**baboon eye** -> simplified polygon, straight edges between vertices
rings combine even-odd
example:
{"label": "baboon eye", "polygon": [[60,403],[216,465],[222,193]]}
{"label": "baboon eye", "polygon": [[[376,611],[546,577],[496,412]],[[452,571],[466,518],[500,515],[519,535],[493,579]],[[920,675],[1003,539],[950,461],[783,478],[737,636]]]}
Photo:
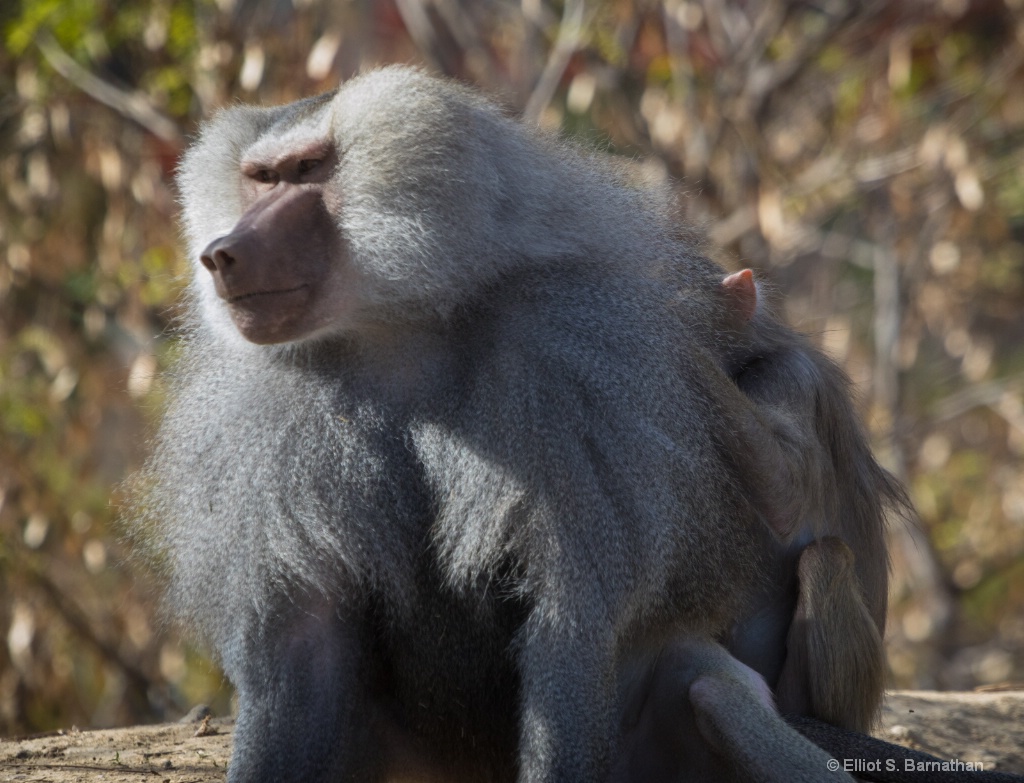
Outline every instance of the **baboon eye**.
{"label": "baboon eye", "polygon": [[256,181],[262,184],[276,184],[279,180],[279,174],[271,169],[258,169],[252,176]]}
{"label": "baboon eye", "polygon": [[321,164],[321,159],[312,158],[310,159],[303,159],[299,161],[297,168],[298,173],[301,175],[309,173]]}

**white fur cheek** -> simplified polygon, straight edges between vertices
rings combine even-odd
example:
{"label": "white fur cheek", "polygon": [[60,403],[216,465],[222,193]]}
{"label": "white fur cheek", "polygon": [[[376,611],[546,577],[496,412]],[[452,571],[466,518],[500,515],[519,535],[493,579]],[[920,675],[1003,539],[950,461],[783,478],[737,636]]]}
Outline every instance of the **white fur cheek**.
{"label": "white fur cheek", "polygon": [[240,334],[229,313],[226,305],[216,292],[212,277],[197,259],[193,264],[193,272],[195,276],[193,282],[193,287],[200,317],[205,327],[220,340],[226,343],[234,345],[249,345],[248,341]]}

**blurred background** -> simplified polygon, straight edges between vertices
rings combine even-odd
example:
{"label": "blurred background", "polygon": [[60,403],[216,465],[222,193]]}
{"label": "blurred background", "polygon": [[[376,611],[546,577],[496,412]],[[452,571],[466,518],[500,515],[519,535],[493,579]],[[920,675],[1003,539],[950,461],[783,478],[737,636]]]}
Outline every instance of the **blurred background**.
{"label": "blurred background", "polygon": [[179,242],[172,177],[178,157],[201,118],[230,101],[282,102],[332,88],[364,67],[406,61],[479,85],[529,121],[639,161],[677,183],[686,220],[703,230],[726,268],[752,267],[772,282],[791,322],[813,336],[850,373],[881,460],[907,483],[920,513],[919,525],[892,524],[894,575],[888,644],[892,687],[966,689],[1024,681],[1024,47],[1024,0],[807,0],[135,0],[5,0],[0,7],[0,737],[64,727],[108,726],[176,717],[200,700],[227,712],[231,689],[215,667],[160,622],[152,589],[132,566],[116,525],[121,484],[139,463],[162,406],[159,373],[174,352],[174,308],[187,268]]}

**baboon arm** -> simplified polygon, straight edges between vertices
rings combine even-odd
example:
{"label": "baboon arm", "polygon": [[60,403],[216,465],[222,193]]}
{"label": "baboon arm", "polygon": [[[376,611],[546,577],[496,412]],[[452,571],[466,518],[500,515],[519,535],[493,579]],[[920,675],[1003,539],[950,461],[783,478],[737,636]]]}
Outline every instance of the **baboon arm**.
{"label": "baboon arm", "polygon": [[361,697],[358,674],[359,646],[355,634],[341,627],[328,606],[318,613],[302,614],[286,628],[252,629],[237,646],[245,651],[231,650],[225,661],[225,669],[238,690],[239,704],[234,746],[228,774],[228,783],[273,783],[330,781],[350,778],[359,768],[360,748],[366,746],[367,704]]}
{"label": "baboon arm", "polygon": [[610,646],[602,640],[598,625],[591,618],[554,623],[551,616],[558,610],[536,610],[522,630],[519,663],[522,695],[519,753],[520,765],[518,783],[541,783],[545,781],[590,781],[604,779],[607,773],[602,769],[612,737],[612,657]]}
{"label": "baboon arm", "polygon": [[837,537],[825,537],[808,545],[801,554],[798,566],[799,594],[797,608],[787,637],[787,656],[777,686],[779,706],[784,713],[808,714],[841,727],[857,731],[869,731],[877,716],[883,690],[884,666],[882,638],[864,603],[861,588],[854,570],[854,556],[848,546]]}
{"label": "baboon arm", "polygon": [[770,689],[760,675],[733,657],[724,647],[705,639],[683,635],[666,643],[647,668],[642,665],[626,671],[623,749],[612,775],[613,783],[715,783],[757,781],[761,783],[814,783],[852,780],[846,773],[839,771],[833,758],[788,726],[775,709]]}
{"label": "baboon arm", "polygon": [[830,780],[853,780],[846,773],[829,769],[836,764],[829,755],[808,741],[784,722],[774,708],[767,685],[756,673],[733,658],[722,647],[706,643],[701,646],[690,646],[689,654],[697,675],[688,689],[700,734],[722,756],[729,759],[746,775],[746,779],[763,783],[809,783]]}

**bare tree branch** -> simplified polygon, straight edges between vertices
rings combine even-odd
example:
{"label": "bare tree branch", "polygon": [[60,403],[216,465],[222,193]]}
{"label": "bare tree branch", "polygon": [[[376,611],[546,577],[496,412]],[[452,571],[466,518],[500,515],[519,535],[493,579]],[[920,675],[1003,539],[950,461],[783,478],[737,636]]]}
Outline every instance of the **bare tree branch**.
{"label": "bare tree branch", "polygon": [[998,404],[1008,394],[1021,395],[1024,391],[1024,373],[1018,373],[1003,378],[977,384],[967,387],[944,398],[935,405],[933,411],[933,422],[938,423],[946,422],[956,418],[973,409],[980,407],[990,407],[998,413]]}
{"label": "bare tree branch", "polygon": [[154,108],[145,94],[138,91],[128,91],[104,81],[75,62],[49,33],[41,33],[36,43],[50,66],[79,89],[93,98],[139,124],[148,131],[162,140],[176,146],[183,146],[184,139],[177,125]]}
{"label": "bare tree branch", "polygon": [[580,45],[584,28],[583,18],[585,7],[583,0],[566,0],[563,15],[556,40],[543,71],[524,109],[524,117],[527,121],[536,122],[544,109],[551,101],[572,55]]}

